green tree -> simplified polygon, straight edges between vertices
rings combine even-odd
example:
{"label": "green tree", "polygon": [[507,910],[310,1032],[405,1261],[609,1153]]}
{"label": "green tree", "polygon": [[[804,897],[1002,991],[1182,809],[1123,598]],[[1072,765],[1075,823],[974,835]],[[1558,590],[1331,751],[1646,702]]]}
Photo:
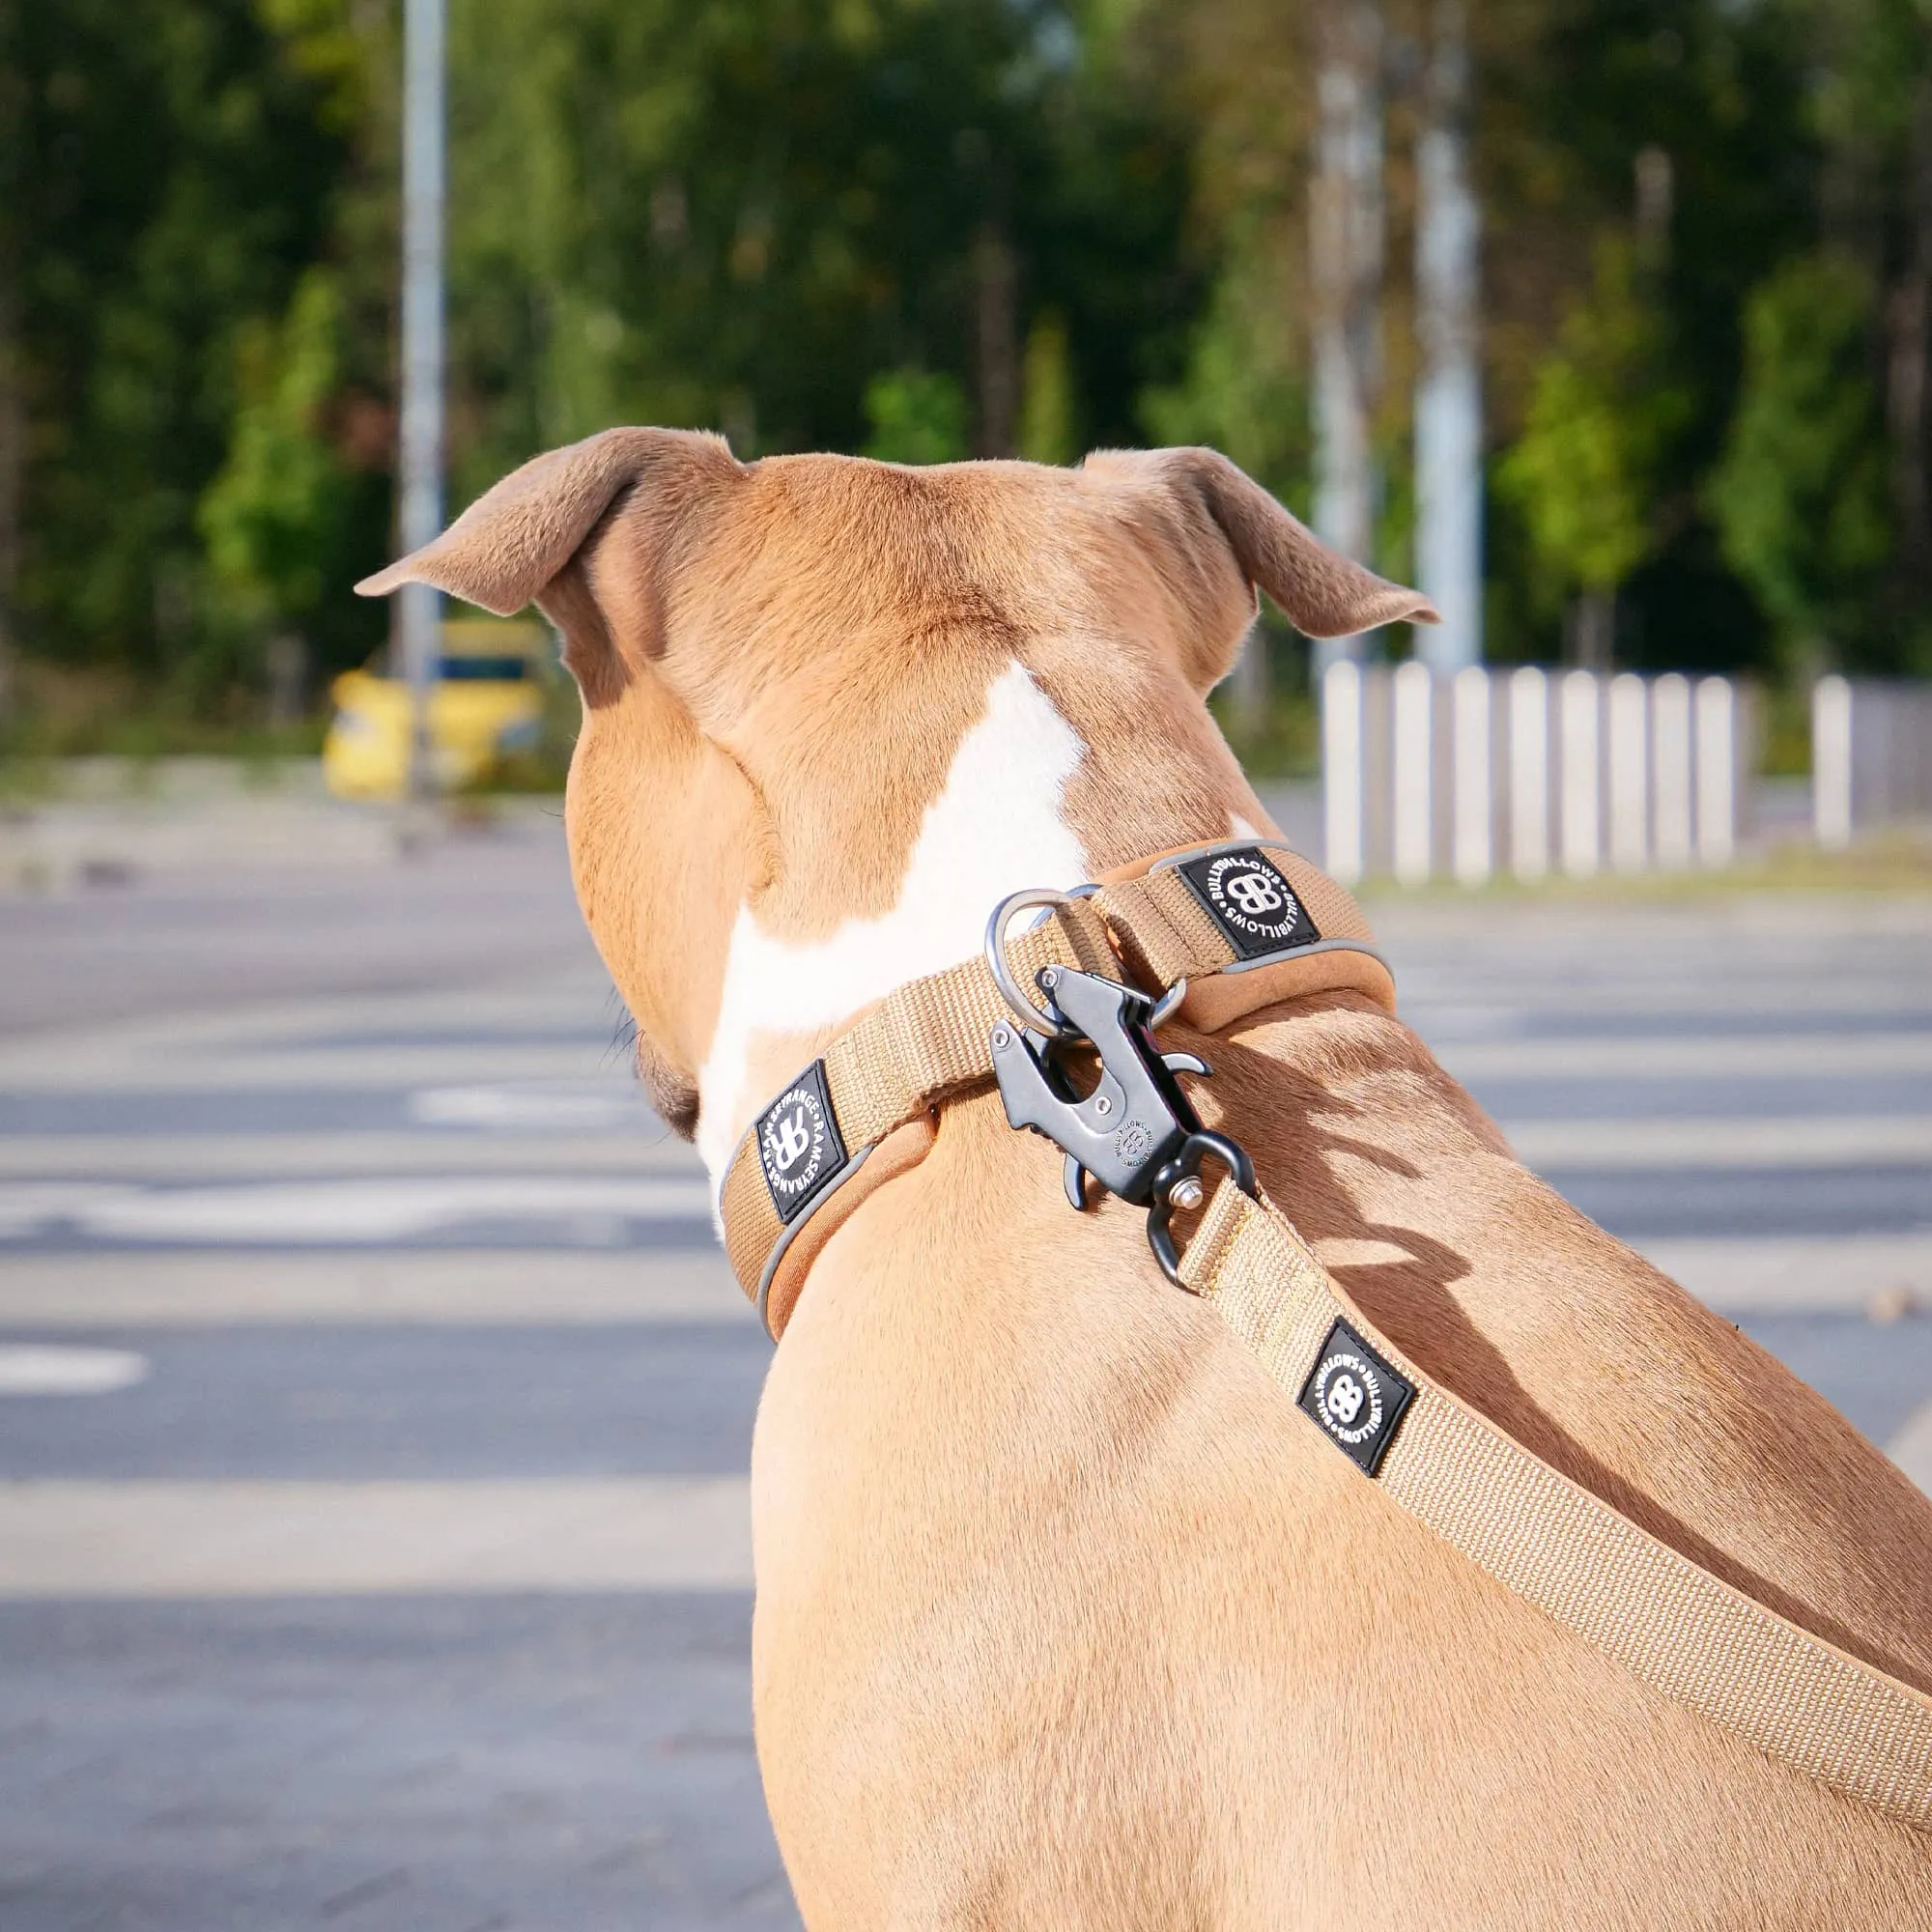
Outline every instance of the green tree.
{"label": "green tree", "polygon": [[342,565],[341,541],[353,492],[353,479],[328,435],[327,412],[339,389],[343,353],[343,307],[336,282],[327,270],[313,270],[303,279],[280,327],[255,321],[241,332],[237,353],[243,369],[242,400],[233,419],[227,461],[202,497],[197,519],[213,574],[244,622],[307,622],[329,589],[328,572]]}
{"label": "green tree", "polygon": [[25,413],[17,537],[0,544],[15,559],[10,611],[23,649],[83,662],[121,664],[192,682],[208,638],[196,502],[224,457],[236,397],[234,341],[257,318],[280,314],[298,275],[319,249],[342,145],[318,120],[320,91],[244,0],[65,0],[57,7],[0,0],[0,56],[12,100],[0,123],[0,179],[8,184],[0,274],[12,277],[0,323],[14,339],[0,354]]}
{"label": "green tree", "polygon": [[1752,589],[1776,627],[1787,671],[1816,671],[1866,627],[1893,547],[1885,427],[1872,365],[1876,324],[1871,279],[1855,262],[1814,254],[1788,264],[1752,294],[1747,308],[1745,382],[1725,452],[1707,493],[1728,561]]}
{"label": "green tree", "polygon": [[916,369],[901,369],[876,376],[867,386],[864,402],[869,431],[862,453],[883,461],[918,466],[960,461],[968,455],[968,410],[964,392],[956,377]]}
{"label": "green tree", "polygon": [[1688,412],[1687,399],[1670,378],[1662,322],[1638,290],[1630,244],[1609,237],[1599,245],[1593,289],[1564,321],[1555,348],[1537,370],[1522,433],[1500,466],[1497,478],[1528,533],[1538,564],[1552,587],[1577,593],[1577,652],[1584,661],[1606,665],[1610,655],[1613,601],[1619,587],[1655,548],[1660,536],[1659,499],[1665,463]]}

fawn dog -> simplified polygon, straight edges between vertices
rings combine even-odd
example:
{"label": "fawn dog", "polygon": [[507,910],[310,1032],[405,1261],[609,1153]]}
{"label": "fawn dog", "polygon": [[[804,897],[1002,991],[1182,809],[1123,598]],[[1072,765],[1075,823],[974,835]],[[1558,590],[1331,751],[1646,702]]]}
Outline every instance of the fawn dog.
{"label": "fawn dog", "polygon": [[[1125,1206],[1071,1213],[1053,1158],[983,1092],[948,1105],[918,1157],[869,1194],[820,1253],[768,1374],[753,1451],[755,1732],[772,1818],[804,1918],[812,1927],[1932,1927],[1932,1840],[1759,1755],[1544,1618],[1394,1508],[1307,1427],[1210,1310],[1162,1280]],[[438,540],[362,585],[373,595],[417,580],[504,614],[535,601],[554,622],[584,705],[565,810],[574,879],[586,922],[638,1024],[639,1072],[667,1122],[696,1139],[715,1178],[760,1105],[850,1017],[904,980],[975,954],[991,904],[1019,887],[1070,885],[1140,856],[1269,827],[1204,702],[1254,620],[1258,585],[1316,636],[1432,614],[1422,600],[1330,553],[1236,467],[1208,450],[1095,454],[1075,469],[989,462],[919,469],[825,455],[740,462],[713,436],[621,428],[534,460],[492,490]],[[1518,1166],[1498,1130],[1398,1020],[1346,989],[1279,1003],[1208,1038],[1177,1031],[1216,1065],[1200,1107],[1245,1141],[1265,1184],[1377,1325],[1449,1388],[1662,1540],[1804,1626],[1922,1688],[1932,1687],[1932,1505],[1813,1392]]]}

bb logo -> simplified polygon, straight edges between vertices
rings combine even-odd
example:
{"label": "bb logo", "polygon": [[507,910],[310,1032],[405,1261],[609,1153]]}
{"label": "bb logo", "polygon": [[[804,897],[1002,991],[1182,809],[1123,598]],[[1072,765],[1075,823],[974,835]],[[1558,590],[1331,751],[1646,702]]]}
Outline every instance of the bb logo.
{"label": "bb logo", "polygon": [[1181,875],[1240,958],[1250,958],[1312,943],[1321,936],[1282,871],[1257,848],[1245,847],[1208,854],[1180,865]]}
{"label": "bb logo", "polygon": [[781,1219],[788,1222],[845,1163],[845,1151],[832,1113],[821,1063],[816,1063],[764,1111],[757,1123],[758,1158],[769,1194]]}
{"label": "bb logo", "polygon": [[775,1124],[771,1139],[771,1151],[778,1166],[783,1171],[789,1171],[811,1149],[812,1135],[809,1124],[812,1112],[806,1100],[801,1100],[794,1111],[781,1117]]}
{"label": "bb logo", "polygon": [[1327,1354],[1316,1371],[1315,1383],[1320,1420],[1337,1439],[1350,1446],[1359,1444],[1379,1428],[1383,1414],[1380,1379],[1365,1360],[1350,1351]]}
{"label": "bb logo", "polygon": [[1403,1415],[1415,1393],[1414,1384],[1390,1364],[1343,1320],[1335,1321],[1298,1398],[1298,1405],[1338,1447],[1370,1475],[1376,1474]]}
{"label": "bb logo", "polygon": [[1224,881],[1223,891],[1249,919],[1259,919],[1268,913],[1280,910],[1284,904],[1284,895],[1267,877],[1258,871],[1233,873]]}
{"label": "bb logo", "polygon": [[1362,1383],[1350,1372],[1345,1370],[1330,1380],[1324,1400],[1324,1406],[1334,1422],[1346,1427],[1353,1424],[1368,1397]]}

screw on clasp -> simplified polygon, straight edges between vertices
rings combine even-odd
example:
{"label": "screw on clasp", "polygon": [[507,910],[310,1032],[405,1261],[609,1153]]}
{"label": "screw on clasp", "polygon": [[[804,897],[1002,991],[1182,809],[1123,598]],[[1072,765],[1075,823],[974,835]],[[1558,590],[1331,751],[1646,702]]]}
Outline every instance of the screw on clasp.
{"label": "screw on clasp", "polygon": [[[1194,1054],[1161,1052],[1152,1030],[1178,1008],[1187,989],[1183,979],[1155,999],[1131,986],[1067,966],[1048,964],[1035,975],[1045,1007],[1028,997],[1013,979],[1005,956],[1005,933],[1014,915],[1030,907],[1061,905],[1094,889],[1083,888],[1072,895],[1042,889],[1014,894],[996,908],[985,930],[986,957],[995,983],[1021,1024],[998,1020],[989,1034],[993,1066],[1010,1125],[1038,1132],[1064,1150],[1066,1196],[1076,1208],[1086,1208],[1088,1178],[1131,1204],[1147,1206],[1149,1244],[1168,1280],[1184,1289],[1170,1224],[1173,1212],[1196,1210],[1207,1200],[1201,1161],[1217,1158],[1248,1195],[1257,1191],[1247,1152],[1228,1137],[1205,1129],[1176,1077],[1181,1071],[1207,1076],[1211,1069]],[[1091,1069],[1075,1080],[1075,1066],[1084,1062]],[[1099,1062],[1094,1082],[1088,1054]]]}
{"label": "screw on clasp", "polygon": [[1251,1198],[1259,1198],[1253,1164],[1245,1150],[1225,1135],[1203,1129],[1190,1134],[1170,1161],[1154,1177],[1147,1227],[1149,1244],[1165,1276],[1176,1286],[1192,1293],[1179,1271],[1179,1261],[1170,1223],[1174,1210],[1190,1211],[1200,1207],[1207,1197],[1200,1170],[1203,1157],[1212,1156],[1225,1166],[1237,1186]]}

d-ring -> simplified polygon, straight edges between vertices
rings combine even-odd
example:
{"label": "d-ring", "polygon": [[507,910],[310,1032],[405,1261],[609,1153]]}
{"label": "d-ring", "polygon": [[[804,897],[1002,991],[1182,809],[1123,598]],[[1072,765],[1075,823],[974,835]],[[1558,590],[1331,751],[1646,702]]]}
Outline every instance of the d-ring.
{"label": "d-ring", "polygon": [[1080,1030],[1068,1024],[1056,1009],[1037,1007],[1012,978],[1004,950],[1006,929],[1016,913],[1034,907],[1066,906],[1084,893],[1070,894],[1052,889],[1035,888],[1009,895],[997,905],[989,919],[984,937],[985,958],[995,984],[1011,1009],[1031,1030],[1063,1039],[1081,1038]]}

